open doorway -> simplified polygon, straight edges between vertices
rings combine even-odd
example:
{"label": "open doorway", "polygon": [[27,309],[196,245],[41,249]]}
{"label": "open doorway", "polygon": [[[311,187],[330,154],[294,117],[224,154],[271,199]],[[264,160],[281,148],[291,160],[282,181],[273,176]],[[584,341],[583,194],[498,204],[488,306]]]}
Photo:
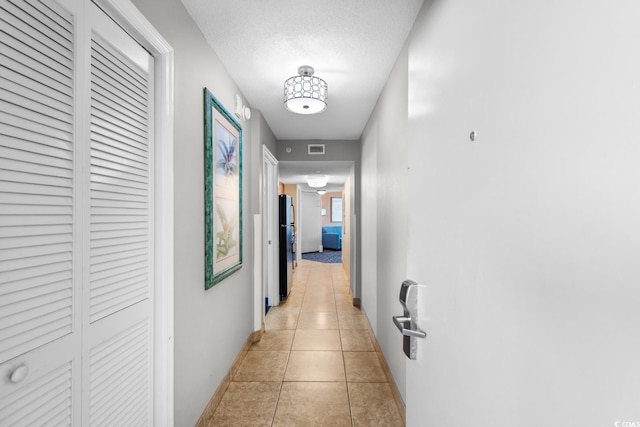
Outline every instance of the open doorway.
{"label": "open doorway", "polygon": [[[333,251],[332,263],[338,257],[338,262],[342,263],[345,271],[349,276],[352,292],[355,298],[355,202],[354,181],[355,177],[354,162],[350,161],[279,161],[278,167],[279,193],[291,196],[296,214],[294,231],[295,235],[295,258],[298,262],[307,254],[321,254],[325,252]],[[315,183],[316,178],[325,182]]]}

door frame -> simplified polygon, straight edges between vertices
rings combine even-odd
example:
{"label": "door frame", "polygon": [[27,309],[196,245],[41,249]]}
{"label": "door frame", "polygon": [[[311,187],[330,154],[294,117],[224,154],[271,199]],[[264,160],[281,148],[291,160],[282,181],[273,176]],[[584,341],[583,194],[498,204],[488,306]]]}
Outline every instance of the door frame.
{"label": "door frame", "polygon": [[263,187],[261,193],[262,199],[261,203],[262,209],[262,246],[263,250],[262,263],[262,284],[261,315],[266,314],[266,309],[265,298],[271,306],[278,306],[280,301],[279,294],[277,266],[278,260],[277,256],[279,243],[276,231],[276,227],[278,219],[278,206],[277,202],[278,190],[278,160],[264,144],[262,148],[263,157],[262,180]]}
{"label": "door frame", "polygon": [[173,100],[174,96],[174,54],[173,49],[130,0],[92,0],[121,26],[154,57],[155,86],[154,91],[154,140],[154,158],[155,170],[153,180],[154,192],[153,196],[155,221],[153,237],[155,256],[153,271],[154,278],[153,299],[154,336],[153,359],[153,412],[154,426],[171,427],[174,423],[174,343],[173,339],[174,321],[174,192],[173,126],[174,120]]}

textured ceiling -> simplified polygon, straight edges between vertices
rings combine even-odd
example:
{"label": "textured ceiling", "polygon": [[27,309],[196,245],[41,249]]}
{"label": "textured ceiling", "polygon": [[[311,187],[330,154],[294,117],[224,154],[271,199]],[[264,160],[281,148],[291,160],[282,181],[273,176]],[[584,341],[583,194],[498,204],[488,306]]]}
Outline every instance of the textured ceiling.
{"label": "textured ceiling", "polygon": [[[423,0],[187,0],[183,1],[190,13],[251,106],[260,110],[277,139],[358,139],[409,33]],[[329,90],[328,107],[324,113],[308,116],[291,113],[283,108],[283,83],[289,77],[296,75],[299,65],[310,65],[315,68],[316,75],[327,81]]]}

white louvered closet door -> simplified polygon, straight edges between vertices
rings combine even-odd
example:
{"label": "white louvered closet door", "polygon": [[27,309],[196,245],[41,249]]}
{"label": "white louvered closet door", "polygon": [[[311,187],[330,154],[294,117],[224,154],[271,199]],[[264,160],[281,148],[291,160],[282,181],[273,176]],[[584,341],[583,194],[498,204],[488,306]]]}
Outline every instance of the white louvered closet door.
{"label": "white louvered closet door", "polygon": [[153,64],[151,56],[95,6],[92,10],[90,152],[90,215],[88,291],[85,358],[87,374],[85,378],[89,410],[84,424],[93,426],[150,425],[152,418],[152,279],[153,244],[152,239],[151,136],[152,76]]}
{"label": "white louvered closet door", "polygon": [[67,425],[79,419],[72,409],[79,402],[80,345],[78,276],[74,264],[76,238],[74,205],[75,169],[74,154],[76,146],[74,131],[74,38],[73,15],[55,3],[0,0],[0,374],[0,425]]}
{"label": "white louvered closet door", "polygon": [[80,0],[0,0],[0,426],[62,425],[113,426],[153,425],[153,296],[152,287],[153,249],[152,150],[153,61],[149,54],[93,4]]}

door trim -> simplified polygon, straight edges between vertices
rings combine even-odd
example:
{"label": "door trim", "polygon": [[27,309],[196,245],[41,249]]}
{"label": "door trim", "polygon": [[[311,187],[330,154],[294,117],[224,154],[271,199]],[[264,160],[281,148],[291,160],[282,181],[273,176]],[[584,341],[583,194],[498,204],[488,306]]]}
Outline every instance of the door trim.
{"label": "door trim", "polygon": [[154,121],[155,152],[154,157],[155,168],[154,183],[154,208],[155,214],[154,247],[156,258],[154,264],[154,325],[153,398],[154,406],[153,413],[154,425],[164,427],[172,427],[174,423],[174,343],[173,339],[174,319],[174,236],[173,232],[174,220],[173,216],[174,208],[173,142],[174,54],[173,49],[130,0],[92,0],[139,42],[155,58]]}
{"label": "door trim", "polygon": [[[262,295],[261,306],[261,316],[265,314],[265,297],[270,297],[269,302],[270,306],[277,306],[279,303],[279,292],[277,276],[277,252],[278,242],[276,230],[276,226],[278,219],[277,206],[278,184],[278,161],[275,157],[264,144],[262,147],[263,158],[261,200],[263,224],[262,231],[262,245],[263,249],[262,260],[263,281],[261,295]],[[269,274],[269,261],[271,258],[271,274]],[[269,198],[271,198],[271,210],[269,210]],[[269,244],[269,235],[271,235],[272,244]]]}

